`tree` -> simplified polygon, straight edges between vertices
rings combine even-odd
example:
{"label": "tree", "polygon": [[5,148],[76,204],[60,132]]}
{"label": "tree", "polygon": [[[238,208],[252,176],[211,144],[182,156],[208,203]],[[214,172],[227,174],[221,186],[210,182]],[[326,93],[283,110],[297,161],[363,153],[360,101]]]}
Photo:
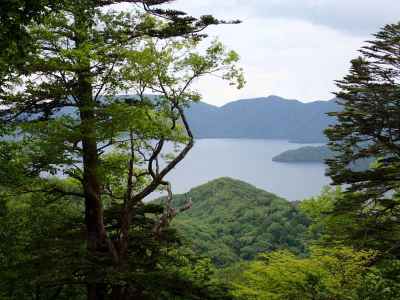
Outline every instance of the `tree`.
{"label": "tree", "polygon": [[[337,118],[337,123],[326,130],[330,147],[335,152],[335,157],[327,161],[329,168],[329,174],[336,185],[346,184],[347,189],[345,196],[335,203],[334,213],[343,215],[347,214],[358,226],[349,232],[349,240],[357,243],[359,247],[375,248],[398,256],[400,254],[399,231],[400,204],[398,191],[399,185],[400,155],[400,87],[399,83],[400,75],[400,23],[385,26],[368,45],[362,48],[360,57],[352,61],[350,72],[344,79],[336,82],[340,90],[337,94],[342,110],[330,114]],[[367,170],[352,170],[351,165],[359,159],[369,159],[374,161]]]}
{"label": "tree", "polygon": [[1,29],[0,34],[0,43],[1,57],[0,61],[1,71],[5,71],[6,67],[21,62],[22,56],[28,52],[30,37],[26,30],[26,26],[33,21],[39,21],[46,13],[52,9],[57,9],[61,5],[61,1],[51,1],[41,0],[43,1],[13,0],[5,0],[0,2],[0,25]]}
{"label": "tree", "polygon": [[[85,252],[84,242],[81,237],[84,205],[75,197],[64,197],[62,201],[57,201],[57,195],[35,193],[14,196],[0,199],[1,214],[0,221],[2,242],[0,246],[0,300],[21,299],[43,299],[76,300],[85,299],[85,289],[79,277],[84,276],[82,263]],[[153,238],[153,219],[163,212],[157,205],[149,205],[136,214],[130,235],[131,243],[137,246],[130,253],[130,272],[128,276],[120,272],[108,272],[109,280],[113,282],[132,281],[141,291],[140,299],[229,299],[226,287],[211,280],[214,268],[209,261],[202,259],[183,249],[173,232],[163,235],[163,241]],[[146,211],[147,218],[143,215],[142,211]]]}
{"label": "tree", "polygon": [[[322,246],[326,249],[332,249],[349,245],[354,249],[365,248],[381,249],[385,246],[390,247],[384,239],[377,239],[376,235],[366,236],[361,239],[355,239],[355,232],[361,232],[365,229],[366,223],[361,223],[354,211],[336,213],[335,210],[336,205],[349,195],[340,190],[340,188],[335,189],[325,189],[319,196],[304,200],[300,205],[300,210],[312,220],[309,230],[311,239],[310,242]],[[398,283],[398,279],[400,275],[400,261],[387,253],[373,250],[375,254],[368,262],[364,271],[357,294],[357,299],[395,299],[399,298],[400,289]],[[368,249],[363,251],[372,251]]]}
{"label": "tree", "polygon": [[[67,197],[76,197],[84,199],[87,257],[79,282],[87,285],[88,299],[105,299],[110,287],[113,299],[127,299],[134,296],[141,297],[143,290],[135,281],[125,281],[136,266],[131,264],[131,258],[139,253],[142,257],[149,253],[142,245],[146,243],[149,231],[140,239],[133,239],[137,218],[145,218],[147,226],[152,222],[146,218],[148,206],[142,201],[161,185],[171,190],[164,178],[185,156],[193,146],[194,140],[184,112],[187,105],[199,99],[198,93],[190,87],[193,82],[204,75],[215,74],[241,87],[243,83],[242,71],[235,66],[239,55],[226,49],[218,42],[213,42],[203,54],[195,51],[204,36],[198,32],[210,25],[220,23],[210,16],[196,20],[174,11],[150,9],[151,4],[159,4],[167,1],[143,1],[145,10],[134,13],[119,13],[97,8],[99,1],[65,1],[61,10],[51,12],[38,23],[32,24],[27,30],[35,43],[25,62],[9,77],[1,96],[2,104],[6,107],[2,112],[1,172],[1,184],[20,193],[57,195],[60,199]],[[168,221],[176,212],[169,207],[153,224],[152,241],[161,241]],[[50,175],[62,175],[72,181],[67,189]],[[177,151],[173,157],[165,154],[167,143],[175,143]],[[135,96],[117,96],[131,91]],[[104,5],[116,1],[100,1]],[[116,274],[124,278],[115,281]]]}
{"label": "tree", "polygon": [[321,243],[326,246],[331,245],[343,244],[348,237],[345,233],[349,228],[353,229],[359,224],[355,224],[354,220],[347,215],[343,216],[333,215],[335,204],[340,201],[344,194],[340,187],[333,188],[327,187],[323,189],[320,195],[308,199],[304,199],[299,205],[300,211],[311,220],[310,224],[308,227],[308,240],[314,243]]}
{"label": "tree", "polygon": [[[79,259],[84,252],[83,242],[81,238],[82,232],[81,227],[83,206],[74,197],[65,197],[62,202],[56,201],[57,195],[22,194],[9,197],[2,191],[0,220],[1,231],[0,236],[1,241],[0,248],[0,299],[4,300],[19,299],[83,299],[84,287],[74,284],[73,280]],[[62,282],[63,284],[53,285],[54,282]]]}
{"label": "tree", "polygon": [[258,260],[251,262],[244,270],[241,276],[233,280],[233,294],[238,299],[252,299],[256,300],[261,299],[312,299],[316,300],[347,299],[366,299],[358,297],[358,293],[363,284],[365,275],[368,270],[368,263],[375,255],[370,251],[356,252],[350,248],[340,247],[325,248],[317,247],[312,247],[310,257],[304,258],[297,257],[293,254],[287,251],[279,251],[261,255]]}
{"label": "tree", "polygon": [[[62,0],[39,0],[35,1],[25,0],[4,0],[0,2],[0,26],[2,30],[0,32],[0,45],[1,55],[4,59],[0,61],[3,67],[10,65],[21,63],[25,55],[29,53],[30,47],[34,41],[33,41],[26,27],[33,22],[40,22],[44,17],[53,12],[61,10],[69,2]],[[221,23],[221,22],[209,16],[202,17],[200,20],[187,16],[182,12],[168,9],[151,9],[153,5],[170,2],[172,0],[130,0],[126,1],[118,0],[92,0],[87,3],[93,6],[100,7],[122,2],[128,2],[138,4],[142,4],[147,11],[173,20],[175,24],[180,24],[174,30],[181,33],[195,31],[204,26]]]}

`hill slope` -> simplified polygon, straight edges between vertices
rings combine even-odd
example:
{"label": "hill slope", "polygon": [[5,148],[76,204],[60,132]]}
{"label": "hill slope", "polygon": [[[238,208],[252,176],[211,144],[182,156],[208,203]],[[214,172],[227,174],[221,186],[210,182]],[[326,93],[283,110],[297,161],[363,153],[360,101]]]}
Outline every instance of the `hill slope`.
{"label": "hill slope", "polygon": [[[301,253],[304,249],[303,236],[308,225],[306,218],[300,214],[293,204],[275,195],[256,188],[244,182],[228,178],[220,178],[193,189],[188,193],[193,202],[193,208],[174,219],[173,225],[181,231],[184,237],[194,244],[194,248],[197,252],[211,257],[216,264],[222,266],[243,259],[247,260],[254,258],[257,253],[283,248],[288,248]],[[180,205],[187,199],[182,195],[176,195],[174,201],[176,206]]]}
{"label": "hill slope", "polygon": [[308,146],[292,150],[288,150],[272,158],[273,161],[280,162],[317,162],[324,163],[325,160],[333,156],[332,151],[327,146],[323,146],[315,147]]}
{"label": "hill slope", "polygon": [[275,96],[268,96],[270,97],[235,101],[227,104],[221,107],[218,107],[203,103],[196,103],[186,110],[188,120],[192,127],[194,133],[197,138],[245,138],[268,139],[283,139],[301,142],[320,142],[327,141],[322,131],[328,126],[333,123],[333,119],[327,116],[326,113],[338,110],[338,106],[333,100],[329,101],[318,101],[309,103],[305,103],[295,100],[290,100]]}
{"label": "hill slope", "polygon": [[[302,162],[306,162],[325,163],[325,160],[329,159],[334,157],[334,152],[332,152],[328,146],[320,146],[316,147],[310,146],[302,147],[297,149],[285,151],[276,156],[272,158],[273,161],[278,162],[291,163]],[[350,164],[349,168],[354,171],[364,171],[370,168],[370,164],[375,160],[372,158],[365,159],[360,159]]]}

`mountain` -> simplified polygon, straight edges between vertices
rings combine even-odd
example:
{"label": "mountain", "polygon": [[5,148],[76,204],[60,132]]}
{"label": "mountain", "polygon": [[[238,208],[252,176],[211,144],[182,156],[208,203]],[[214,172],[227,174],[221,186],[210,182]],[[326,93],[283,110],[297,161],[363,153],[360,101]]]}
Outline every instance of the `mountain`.
{"label": "mountain", "polygon": [[273,161],[278,162],[318,162],[322,163],[328,158],[333,156],[332,151],[326,146],[322,146],[316,147],[309,146],[303,147],[297,149],[291,150],[286,151],[272,158]]}
{"label": "mountain", "polygon": [[306,143],[311,142],[322,142],[326,141],[323,130],[334,122],[332,118],[326,115],[327,112],[337,111],[339,107],[334,100],[305,103],[295,100],[290,100],[275,96],[270,96],[265,98],[258,98],[235,101],[219,107],[200,102],[191,105],[186,111],[187,117],[196,138],[242,138],[265,139],[284,139],[293,141]]}
{"label": "mountain", "polygon": [[[297,149],[285,151],[278,155],[272,158],[273,161],[278,162],[292,163],[301,162],[310,162],[325,163],[325,160],[334,157],[334,152],[331,151],[328,146],[320,146],[316,147],[312,146],[308,146],[304,147],[301,147]],[[364,171],[369,169],[371,164],[375,160],[372,158],[362,158],[364,159],[359,159],[349,165],[349,166],[352,171]]]}
{"label": "mountain", "polygon": [[[237,138],[260,139],[282,139],[302,143],[313,143],[326,142],[326,138],[323,133],[324,129],[334,122],[333,118],[326,115],[327,112],[337,111],[339,107],[334,100],[305,103],[295,100],[290,100],[275,96],[270,96],[265,98],[256,98],[231,102],[221,107],[214,106],[203,102],[193,103],[186,109],[186,113],[188,121],[196,138]],[[76,114],[76,109],[68,107],[55,112],[56,117],[64,115],[68,115],[72,116]],[[125,101],[135,101],[136,95],[120,95],[115,98]],[[42,117],[38,114],[27,115],[20,116],[31,119]],[[146,95],[150,102],[157,97],[153,95]],[[103,101],[102,96],[99,101]]]}
{"label": "mountain", "polygon": [[280,249],[290,249],[301,254],[304,250],[304,235],[309,222],[298,210],[295,205],[275,195],[257,188],[247,183],[229,178],[219,178],[193,189],[186,195],[178,195],[174,197],[174,204],[179,207],[185,202],[186,197],[190,197],[194,206],[189,210],[177,216],[172,225],[177,228],[199,254],[209,256],[218,266],[226,266],[241,259],[248,260],[253,259],[258,253]]}

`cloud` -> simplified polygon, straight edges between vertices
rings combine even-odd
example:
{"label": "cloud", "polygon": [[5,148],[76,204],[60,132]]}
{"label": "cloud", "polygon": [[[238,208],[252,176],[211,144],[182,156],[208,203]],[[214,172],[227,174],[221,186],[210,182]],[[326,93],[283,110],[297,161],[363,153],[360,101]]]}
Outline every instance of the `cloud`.
{"label": "cloud", "polygon": [[247,84],[243,90],[237,90],[214,78],[200,81],[198,86],[202,93],[206,102],[221,105],[230,100],[264,96],[274,94],[284,97],[306,101],[330,99],[334,96],[330,93],[335,90],[334,80],[342,78],[348,71],[350,60],[357,55],[357,49],[363,44],[363,38],[343,34],[328,27],[314,25],[304,21],[281,19],[274,19],[268,20],[259,18],[250,20],[240,25],[218,26],[213,28],[209,33],[219,37],[228,47],[237,51],[241,56],[241,62],[245,71]]}
{"label": "cloud", "polygon": [[237,99],[266,96],[273,94],[305,101],[331,99],[335,86],[334,81],[343,77],[348,71],[351,59],[358,55],[357,50],[363,46],[365,40],[372,39],[371,34],[376,32],[385,24],[400,21],[400,0],[394,0],[228,0],[224,1],[212,0],[176,0],[167,6],[185,11],[191,15],[211,14],[222,19],[240,19],[244,22],[239,25],[230,25],[212,26],[206,31],[212,38],[216,36],[226,45],[240,54],[248,83],[244,89],[239,91],[214,77],[201,80],[197,85],[206,102],[218,105]]}
{"label": "cloud", "polygon": [[352,34],[363,35],[374,33],[385,24],[390,23],[394,23],[400,21],[400,1],[396,0],[294,0],[234,0],[226,1],[204,0],[200,1],[192,0],[177,0],[173,5],[176,7],[182,8],[193,14],[206,14],[211,12],[221,17],[230,17],[242,19],[257,18],[284,18],[301,20],[318,25],[327,26],[337,30],[342,30]]}

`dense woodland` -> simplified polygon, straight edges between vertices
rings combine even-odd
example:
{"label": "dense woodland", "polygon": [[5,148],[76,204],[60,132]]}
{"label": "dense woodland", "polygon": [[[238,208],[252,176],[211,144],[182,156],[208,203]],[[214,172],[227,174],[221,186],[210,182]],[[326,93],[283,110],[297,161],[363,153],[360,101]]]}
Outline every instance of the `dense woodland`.
{"label": "dense woodland", "polygon": [[[207,44],[203,30],[213,25],[233,25],[239,21],[217,20],[211,16],[191,17],[182,12],[165,8],[166,0],[128,0],[137,10],[131,13],[104,9],[118,0],[0,1],[0,102],[0,300],[29,299],[41,300],[58,299],[118,300],[139,299],[254,299],[383,300],[400,299],[400,212],[399,208],[400,130],[400,53],[400,23],[387,25],[360,51],[360,57],[352,61],[349,74],[337,82],[339,88],[337,104],[342,108],[329,113],[337,121],[325,129],[332,155],[326,161],[334,187],[325,189],[320,196],[293,203],[234,179],[221,178],[193,189],[188,194],[173,196],[171,185],[165,178],[185,157],[195,145],[194,135],[187,120],[186,109],[202,97],[192,86],[195,79],[215,74],[241,89],[245,82],[237,53],[227,49],[217,40]],[[163,191],[168,195],[155,201],[146,201],[153,191]],[[367,168],[359,169],[351,167],[359,159],[372,161]],[[174,152],[165,154],[166,144],[175,144]],[[131,92],[135,97],[119,97]]]}
{"label": "dense woodland", "polygon": [[255,258],[259,253],[272,251],[280,249],[286,249],[299,255],[306,252],[306,231],[310,220],[299,211],[295,205],[277,196],[256,188],[246,183],[228,178],[221,178],[191,190],[188,194],[174,196],[174,204],[179,208],[188,196],[193,202],[191,209],[177,216],[171,225],[181,230],[184,238],[189,241],[198,254],[210,257],[216,266],[226,266],[242,260],[250,260]]}

